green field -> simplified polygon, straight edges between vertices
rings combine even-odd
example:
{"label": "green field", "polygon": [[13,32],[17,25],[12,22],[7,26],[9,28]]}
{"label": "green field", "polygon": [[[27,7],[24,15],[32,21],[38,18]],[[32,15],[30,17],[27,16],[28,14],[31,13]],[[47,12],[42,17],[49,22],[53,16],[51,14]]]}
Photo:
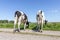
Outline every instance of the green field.
{"label": "green field", "polygon": [[[60,31],[60,22],[48,22],[46,26],[45,24],[43,28],[45,30],[49,30]],[[13,23],[0,23],[0,28],[13,28]],[[31,24],[28,26],[30,27],[26,29],[32,29],[30,30],[34,29],[32,30],[36,29],[36,23],[28,23]],[[23,24],[21,24],[21,29],[23,29]],[[17,29],[17,26],[16,27]]]}

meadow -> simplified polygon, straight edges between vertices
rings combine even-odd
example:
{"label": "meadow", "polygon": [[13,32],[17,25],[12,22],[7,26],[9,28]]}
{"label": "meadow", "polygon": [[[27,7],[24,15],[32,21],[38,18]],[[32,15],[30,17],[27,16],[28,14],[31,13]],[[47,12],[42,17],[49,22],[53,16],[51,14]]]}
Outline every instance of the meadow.
{"label": "meadow", "polygon": [[[48,22],[46,25],[44,24],[43,30],[51,30],[56,31],[60,31],[60,22]],[[12,23],[0,23],[0,28],[13,28],[14,24]],[[35,30],[37,25],[38,24],[34,23],[30,22],[29,24],[29,28],[26,29],[28,29]],[[21,24],[21,29],[23,29],[23,24]],[[17,29],[17,24],[16,27]]]}

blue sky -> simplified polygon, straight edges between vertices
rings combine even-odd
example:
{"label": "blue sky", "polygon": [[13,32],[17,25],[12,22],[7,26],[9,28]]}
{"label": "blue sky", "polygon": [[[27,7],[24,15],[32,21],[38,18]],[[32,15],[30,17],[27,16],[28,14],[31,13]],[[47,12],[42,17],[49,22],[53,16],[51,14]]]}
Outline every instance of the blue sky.
{"label": "blue sky", "polygon": [[48,20],[50,22],[60,22],[60,0],[0,0],[0,20],[14,20],[14,14],[16,10],[19,10],[20,12],[20,10],[24,12],[26,12],[24,13],[28,16],[28,20],[32,22],[36,22],[36,14],[38,10],[43,10],[45,15],[46,20]]}

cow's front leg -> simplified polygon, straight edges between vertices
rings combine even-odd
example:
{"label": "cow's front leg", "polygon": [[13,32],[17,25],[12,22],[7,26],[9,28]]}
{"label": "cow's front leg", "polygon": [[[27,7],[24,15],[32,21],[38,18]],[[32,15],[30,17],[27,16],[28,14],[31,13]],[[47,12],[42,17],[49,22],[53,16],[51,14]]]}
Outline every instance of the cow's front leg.
{"label": "cow's front leg", "polygon": [[15,29],[17,22],[17,15],[14,20],[14,28],[13,32],[15,33],[16,31],[16,27]]}
{"label": "cow's front leg", "polygon": [[37,21],[37,29],[39,33],[40,31],[40,21]]}
{"label": "cow's front leg", "polygon": [[20,33],[20,29],[21,21],[21,16],[18,20],[18,29]]}
{"label": "cow's front leg", "polygon": [[43,22],[42,20],[41,27],[41,33],[43,30]]}
{"label": "cow's front leg", "polygon": [[18,32],[20,32],[20,24],[22,23],[18,22]]}
{"label": "cow's front leg", "polygon": [[17,15],[14,20],[14,30],[16,30],[16,27],[15,29],[17,22]]}

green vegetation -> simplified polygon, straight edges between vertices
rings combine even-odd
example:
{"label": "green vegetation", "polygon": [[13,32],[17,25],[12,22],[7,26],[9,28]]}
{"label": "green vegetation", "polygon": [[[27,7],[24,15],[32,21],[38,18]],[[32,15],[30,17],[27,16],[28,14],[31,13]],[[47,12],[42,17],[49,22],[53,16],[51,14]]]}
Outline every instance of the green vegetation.
{"label": "green vegetation", "polygon": [[60,22],[51,22],[49,23],[46,24],[48,25],[44,25],[44,30],[53,30],[58,31],[56,30],[60,31]]}
{"label": "green vegetation", "polygon": [[[47,30],[51,30],[60,31],[60,22],[48,22],[46,26],[44,23],[44,28],[42,29]],[[1,22],[3,23],[0,23],[0,28],[13,28],[14,24],[13,26],[13,21],[11,21],[7,23],[3,22],[5,23]],[[27,29],[35,30],[37,25],[36,23],[28,23],[30,24],[28,29],[27,27]],[[20,28],[23,29],[23,25],[22,23]],[[17,29],[17,24],[16,27]],[[6,22],[7,22],[7,21],[6,20]]]}

